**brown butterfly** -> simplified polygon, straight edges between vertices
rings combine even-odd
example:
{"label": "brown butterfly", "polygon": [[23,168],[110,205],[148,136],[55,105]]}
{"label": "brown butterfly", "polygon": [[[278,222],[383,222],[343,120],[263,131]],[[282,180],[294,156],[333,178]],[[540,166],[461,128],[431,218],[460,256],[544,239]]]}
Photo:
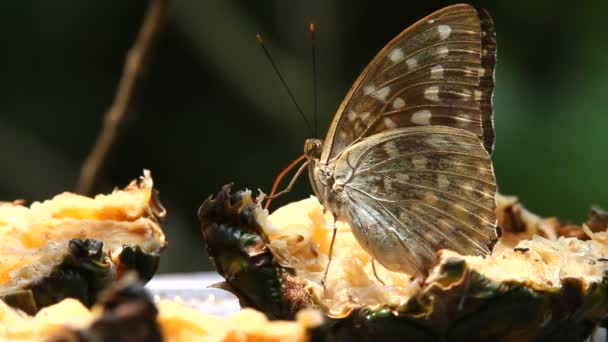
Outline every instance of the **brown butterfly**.
{"label": "brown butterfly", "polygon": [[495,206],[496,183],[490,156],[494,142],[492,107],[496,45],[493,23],[488,13],[465,4],[459,4],[444,8],[424,18],[405,30],[385,46],[359,76],[336,113],[325,140],[310,139],[305,142],[306,162],[295,177],[308,165],[311,184],[320,202],[335,218],[349,223],[356,238],[364,249],[387,269],[414,274],[425,272],[434,261],[436,251],[445,248],[464,254],[485,255],[497,237]]}

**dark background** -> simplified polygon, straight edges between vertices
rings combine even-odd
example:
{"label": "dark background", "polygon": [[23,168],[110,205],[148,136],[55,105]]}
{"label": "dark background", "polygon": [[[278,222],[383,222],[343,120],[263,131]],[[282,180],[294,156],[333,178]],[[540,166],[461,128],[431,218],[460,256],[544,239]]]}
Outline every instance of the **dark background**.
{"label": "dark background", "polygon": [[[223,184],[234,181],[239,188],[269,189],[277,172],[302,153],[304,139],[312,136],[298,115],[255,40],[255,33],[260,32],[306,113],[312,113],[312,77],[307,25],[312,20],[318,25],[319,133],[322,138],[337,107],[359,72],[390,39],[418,19],[450,3],[435,1],[225,1],[174,0],[171,4],[168,22],[157,46],[126,131],[113,153],[97,192],[106,192],[140,175],[143,167],[151,169],[169,215],[163,226],[171,244],[162,262],[161,271],[187,271],[208,269],[195,212],[204,198],[218,191]],[[574,7],[573,2],[541,0],[476,3],[489,9],[496,22],[499,60],[495,101],[497,140],[494,162],[501,193],[516,194],[532,211],[580,222],[591,204],[608,206],[608,141],[605,134],[608,124],[608,43],[606,39],[605,2],[597,1]],[[74,189],[80,167],[96,137],[122,71],[124,55],[134,39],[148,2],[131,0],[74,1],[3,1],[0,7],[0,200],[23,198],[29,201],[46,199],[60,192]],[[293,193],[281,199],[278,204],[308,196],[311,191],[304,176]]]}

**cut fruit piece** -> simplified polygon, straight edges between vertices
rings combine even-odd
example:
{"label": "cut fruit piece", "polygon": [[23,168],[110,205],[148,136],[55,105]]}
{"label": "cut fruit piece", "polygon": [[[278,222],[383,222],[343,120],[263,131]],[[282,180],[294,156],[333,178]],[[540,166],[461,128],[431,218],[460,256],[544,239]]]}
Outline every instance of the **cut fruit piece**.
{"label": "cut fruit piece", "polygon": [[298,315],[298,322],[270,321],[260,312],[248,309],[229,316],[216,316],[205,314],[172,301],[162,301],[155,307],[151,298],[139,283],[135,282],[135,277],[126,276],[108,291],[100,295],[100,302],[90,311],[80,303],[72,299],[66,299],[59,303],[43,309],[34,317],[24,315],[0,302],[0,339],[4,341],[25,342],[45,340],[51,342],[69,341],[90,342],[96,341],[135,342],[161,341],[170,342],[235,342],[239,341],[262,342],[303,342],[309,340],[311,327],[317,326],[320,322],[321,316],[318,312],[303,312]]}
{"label": "cut fruit piece", "polygon": [[299,309],[313,307],[321,309],[329,319],[314,332],[320,340],[399,340],[406,336],[414,340],[494,340],[517,341],[540,340],[573,341],[584,340],[608,315],[608,233],[596,229],[591,240],[569,237],[573,231],[585,231],[584,227],[567,226],[554,219],[543,219],[526,211],[514,198],[498,196],[498,218],[504,235],[487,257],[461,255],[449,250],[439,250],[436,263],[424,279],[389,271],[377,264],[378,274],[384,285],[374,277],[370,258],[358,244],[346,224],[337,222],[338,231],[325,292],[321,283],[326,264],[334,218],[323,214],[323,209],[315,198],[289,204],[268,215],[248,191],[233,193],[228,185],[214,198],[210,198],[200,207],[199,216],[209,255],[226,282],[218,286],[231,291],[241,299],[242,305],[254,307],[274,318],[292,318]]}
{"label": "cut fruit piece", "polygon": [[128,270],[136,270],[144,281],[149,280],[157,269],[161,250],[167,245],[158,221],[166,214],[157,199],[150,173],[144,170],[144,177],[132,182],[123,190],[116,190],[108,195],[101,195],[91,198],[69,193],[64,193],[44,202],[35,202],[29,208],[18,202],[0,204],[0,297],[10,304],[18,307],[31,314],[46,306],[68,297],[78,298],[88,307],[94,303],[100,290],[106,287]]}

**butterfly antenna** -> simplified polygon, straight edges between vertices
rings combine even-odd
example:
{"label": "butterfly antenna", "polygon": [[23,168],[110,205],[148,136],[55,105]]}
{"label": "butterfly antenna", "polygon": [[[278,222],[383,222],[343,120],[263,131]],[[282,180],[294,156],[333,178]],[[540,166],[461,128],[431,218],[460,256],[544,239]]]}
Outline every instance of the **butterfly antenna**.
{"label": "butterfly antenna", "polygon": [[317,112],[317,70],[316,53],[315,34],[316,32],[314,23],[309,23],[309,29],[311,44],[312,63],[313,81],[313,104],[314,108],[313,112],[314,136],[318,137]]}
{"label": "butterfly antenna", "polygon": [[279,70],[276,64],[270,54],[264,43],[262,36],[259,34],[257,34],[256,37],[259,44],[262,48],[267,58],[271,64],[276,74],[280,80],[284,87],[288,93],[292,101],[296,107],[300,115],[303,119],[308,127],[309,131],[313,132],[312,131],[312,127],[309,121],[306,117],[302,109],[297,102],[293,94]]}

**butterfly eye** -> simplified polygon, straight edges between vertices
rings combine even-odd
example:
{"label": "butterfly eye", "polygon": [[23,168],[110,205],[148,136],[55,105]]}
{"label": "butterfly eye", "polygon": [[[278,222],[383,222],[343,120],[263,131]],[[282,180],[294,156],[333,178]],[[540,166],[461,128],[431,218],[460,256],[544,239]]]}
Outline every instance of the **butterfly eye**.
{"label": "butterfly eye", "polygon": [[320,140],[316,139],[307,139],[305,143],[304,149],[304,153],[308,159],[319,159],[321,155],[322,147],[322,143]]}

